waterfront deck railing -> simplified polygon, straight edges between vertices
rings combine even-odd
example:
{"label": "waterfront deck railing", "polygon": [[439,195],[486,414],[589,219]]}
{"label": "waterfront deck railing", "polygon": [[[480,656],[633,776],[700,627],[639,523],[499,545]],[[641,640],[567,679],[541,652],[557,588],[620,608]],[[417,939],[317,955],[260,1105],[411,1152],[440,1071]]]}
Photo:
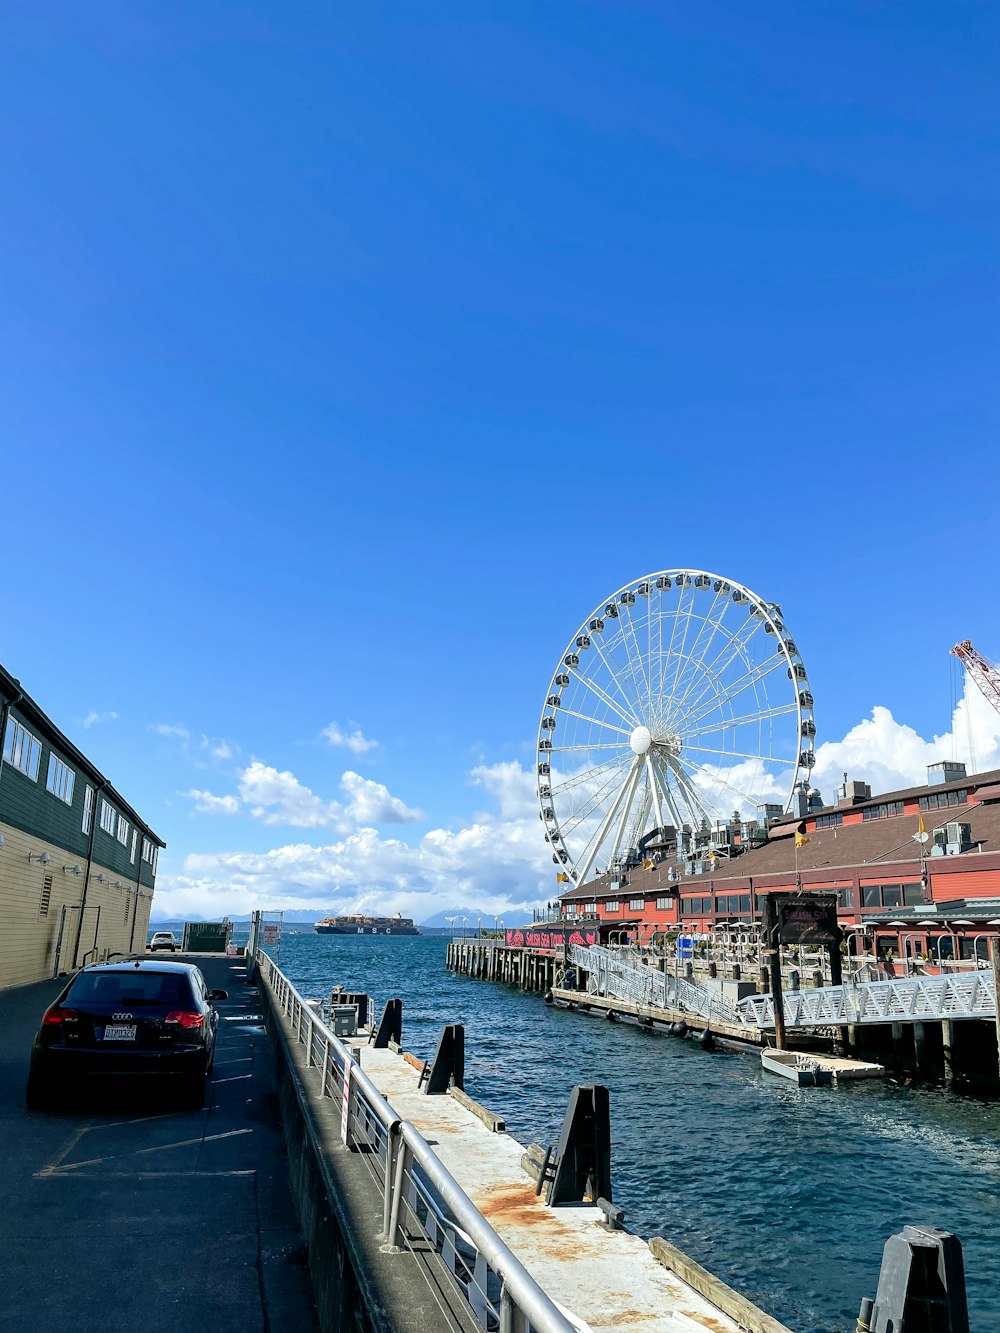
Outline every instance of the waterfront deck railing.
{"label": "waterfront deck railing", "polygon": [[335,1035],[314,1006],[307,1001],[265,952],[257,950],[252,959],[278,1010],[284,1015],[293,1040],[304,1047],[306,1063],[320,1073],[320,1095],[342,1105],[341,1137],[345,1146],[361,1154],[383,1199],[382,1230],[387,1245],[425,1257],[429,1249],[438,1255],[451,1281],[467,1302],[476,1323],[489,1333],[574,1333],[585,1327],[556,1304],[523,1266],[464,1191],[414,1125],[399,1116],[369,1078],[347,1044]]}

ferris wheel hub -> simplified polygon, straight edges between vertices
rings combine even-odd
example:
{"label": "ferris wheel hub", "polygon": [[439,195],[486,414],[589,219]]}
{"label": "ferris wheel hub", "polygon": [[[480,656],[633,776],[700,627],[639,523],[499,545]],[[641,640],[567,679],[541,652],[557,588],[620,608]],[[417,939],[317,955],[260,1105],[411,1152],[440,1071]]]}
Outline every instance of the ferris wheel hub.
{"label": "ferris wheel hub", "polygon": [[646,755],[652,746],[652,734],[646,726],[638,726],[632,731],[629,742],[630,748],[637,756]]}
{"label": "ferris wheel hub", "polygon": [[661,743],[661,748],[671,755],[678,756],[681,752],[683,748],[683,741],[681,736],[676,732],[669,732],[663,739]]}

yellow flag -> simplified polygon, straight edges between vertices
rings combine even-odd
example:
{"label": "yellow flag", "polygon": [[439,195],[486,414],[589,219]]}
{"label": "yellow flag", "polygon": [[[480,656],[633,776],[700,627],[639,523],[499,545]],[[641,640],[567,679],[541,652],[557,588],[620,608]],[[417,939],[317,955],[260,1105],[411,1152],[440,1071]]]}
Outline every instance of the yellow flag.
{"label": "yellow flag", "polygon": [[924,820],[922,813],[918,817],[918,833],[922,834],[926,832]]}
{"label": "yellow flag", "polygon": [[801,821],[796,828],[795,833],[795,844],[796,850],[812,840],[805,835],[806,826],[805,821]]}
{"label": "yellow flag", "polygon": [[566,874],[559,872],[561,873],[557,873],[557,883],[564,883],[568,882],[568,877]]}
{"label": "yellow flag", "polygon": [[652,859],[647,857],[643,862],[643,869],[650,870],[654,868],[654,863]]}

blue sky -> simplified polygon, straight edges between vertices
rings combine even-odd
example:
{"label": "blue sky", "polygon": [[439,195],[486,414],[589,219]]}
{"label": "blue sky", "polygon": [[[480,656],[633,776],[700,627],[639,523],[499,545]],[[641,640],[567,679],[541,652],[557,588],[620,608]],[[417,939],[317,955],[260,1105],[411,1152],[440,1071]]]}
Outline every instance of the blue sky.
{"label": "blue sky", "polygon": [[[10,5],[5,12],[0,362],[7,487],[4,662],[168,839],[162,868],[207,903],[230,871],[217,859],[349,836],[250,816],[238,783],[255,760],[344,805],[341,773],[353,770],[423,816],[382,830],[412,843],[436,828],[463,836],[476,815],[528,817],[515,777],[469,779],[474,766],[531,765],[538,709],[562,645],[599,598],[645,571],[683,565],[727,573],[782,604],[812,676],[820,741],[839,742],[879,704],[926,739],[950,728],[954,689],[947,649],[962,636],[1000,659],[1000,627],[992,589],[1000,545],[995,478],[997,254],[996,76],[1000,14],[987,7],[704,3],[463,4],[431,7],[219,4]],[[447,880],[357,854],[384,896],[444,892]],[[493,883],[486,859],[469,863],[463,889],[525,897],[536,867],[528,850]],[[193,790],[240,799],[236,814],[194,814]],[[321,737],[331,722],[379,743],[362,754]],[[315,899],[340,876],[314,870]],[[283,892],[273,856],[267,893]]]}

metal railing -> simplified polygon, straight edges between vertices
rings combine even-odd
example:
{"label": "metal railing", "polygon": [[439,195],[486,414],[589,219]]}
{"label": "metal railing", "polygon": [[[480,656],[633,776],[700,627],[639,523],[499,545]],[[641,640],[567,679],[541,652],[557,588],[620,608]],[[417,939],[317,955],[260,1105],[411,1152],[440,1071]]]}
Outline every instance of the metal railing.
{"label": "metal railing", "polygon": [[697,1014],[710,1022],[713,1017],[745,1028],[749,1021],[723,994],[718,986],[704,986],[686,979],[665,974],[660,968],[647,965],[600,946],[570,946],[571,963],[588,973],[588,985],[592,993],[609,998],[617,998],[640,1007],[667,1009]]}
{"label": "metal railing", "polygon": [[285,1016],[292,1039],[305,1047],[306,1064],[320,1071],[320,1095],[341,1103],[341,1141],[361,1156],[383,1196],[382,1230],[387,1246],[416,1253],[425,1260],[429,1249],[436,1254],[477,1322],[488,1333],[576,1333],[588,1327],[555,1304],[489,1224],[414,1125],[398,1116],[347,1047],[267,955],[258,950],[252,959],[275,1008]]}
{"label": "metal railing", "polygon": [[[982,971],[945,976],[919,976],[783,993],[783,1004],[786,1027],[816,1027],[830,1025],[855,1025],[894,1022],[918,1022],[957,1018],[991,1018],[997,1014],[992,972]],[[769,994],[748,997],[739,1002],[739,1010],[760,1028],[774,1027],[773,997]]]}

